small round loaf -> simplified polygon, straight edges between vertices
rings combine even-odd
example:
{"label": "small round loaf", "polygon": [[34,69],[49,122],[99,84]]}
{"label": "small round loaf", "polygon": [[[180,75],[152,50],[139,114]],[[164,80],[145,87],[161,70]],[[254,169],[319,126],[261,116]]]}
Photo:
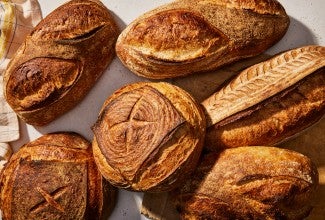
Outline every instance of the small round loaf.
{"label": "small round loaf", "polygon": [[205,155],[191,178],[176,192],[176,207],[183,219],[278,219],[297,220],[302,219],[309,215],[311,208],[311,200],[318,184],[318,174],[317,169],[308,157],[293,151],[272,147],[261,147],[253,146],[228,149],[219,154],[213,153]]}
{"label": "small round loaf", "polygon": [[95,160],[103,176],[113,184],[118,187],[136,191],[149,191],[153,192],[166,191],[173,189],[193,170],[196,165],[202,149],[206,126],[204,114],[200,107],[188,93],[177,87],[167,83],[149,83],[141,82],[128,85],[118,90],[106,100],[101,110],[97,121],[93,127],[94,134],[93,147]]}
{"label": "small round loaf", "polygon": [[24,43],[19,48],[9,64],[4,76],[4,94],[7,101],[12,108],[26,123],[39,126],[47,124],[77,105],[94,85],[97,80],[106,69],[113,58],[115,53],[114,46],[119,33],[118,28],[109,11],[100,1],[94,0],[73,0],[56,9],[40,22],[26,38]]}
{"label": "small round loaf", "polygon": [[39,219],[46,220],[65,219],[65,220],[88,219],[94,220],[99,219],[107,219],[115,204],[117,190],[103,178],[97,168],[92,155],[91,144],[78,134],[72,133],[57,133],[45,135],[25,145],[14,154],[6,165],[1,175],[0,181],[1,187],[1,197],[0,204],[2,212],[2,218],[5,220],[35,220]]}

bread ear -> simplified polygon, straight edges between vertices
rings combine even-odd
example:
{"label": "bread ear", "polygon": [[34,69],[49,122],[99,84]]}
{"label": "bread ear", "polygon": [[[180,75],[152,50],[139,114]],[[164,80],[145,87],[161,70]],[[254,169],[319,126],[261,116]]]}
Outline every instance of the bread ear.
{"label": "bread ear", "polygon": [[276,0],[248,1],[228,1],[222,0],[204,1],[180,0],[164,5],[146,13],[133,21],[119,36],[116,46],[117,54],[123,63],[133,72],[144,77],[156,79],[170,78],[212,70],[240,59],[260,54],[281,39],[286,32],[289,25],[289,18],[280,4]]}
{"label": "bread ear", "polygon": [[46,125],[77,105],[94,85],[97,80],[106,69],[115,55],[115,42],[118,36],[119,32],[114,20],[107,8],[101,2],[87,0],[85,1],[73,0],[59,7],[42,20],[27,37],[12,59],[4,75],[4,94],[8,103],[12,108],[26,123],[34,125]]}

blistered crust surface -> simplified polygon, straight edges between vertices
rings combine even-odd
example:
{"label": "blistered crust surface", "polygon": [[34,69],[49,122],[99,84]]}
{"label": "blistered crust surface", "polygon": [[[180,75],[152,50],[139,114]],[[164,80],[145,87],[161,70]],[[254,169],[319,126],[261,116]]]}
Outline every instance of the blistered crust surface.
{"label": "blistered crust surface", "polygon": [[40,108],[50,104],[62,96],[72,87],[79,77],[80,69],[77,61],[52,58],[35,58],[21,65],[13,72],[7,85],[7,99],[10,100],[15,109],[20,110],[27,110]]}
{"label": "blistered crust surface", "polygon": [[177,206],[183,217],[203,219],[207,218],[217,218],[224,219],[228,218],[251,219],[274,219],[278,218],[293,219],[302,219],[308,215],[311,208],[310,201],[318,183],[318,178],[317,169],[307,157],[295,152],[277,148],[263,147],[242,147],[224,150],[220,155],[216,154],[209,154],[205,156],[193,175],[178,192],[177,199]]}
{"label": "blistered crust surface", "polygon": [[226,118],[247,108],[251,107],[268,98],[271,97],[293,85],[307,76],[319,69],[325,66],[325,47],[319,46],[308,46],[288,51],[267,61],[260,63],[248,68],[240,73],[237,77],[224,87],[203,102],[205,108],[210,116],[210,125],[215,124]]}
{"label": "blistered crust surface", "polygon": [[202,58],[205,56],[209,56],[217,50],[221,45],[225,45],[227,42],[227,37],[212,26],[200,16],[190,11],[173,10],[158,13],[146,19],[145,23],[139,23],[133,27],[127,35],[125,40],[132,49],[139,51],[141,51],[142,56],[146,56],[147,58],[159,61],[174,62],[193,62],[193,60]]}
{"label": "blistered crust surface", "polygon": [[[103,175],[114,185],[124,188],[128,188],[139,191],[148,190],[164,190],[169,189],[174,186],[177,182],[190,172],[189,168],[195,165],[202,147],[202,142],[205,131],[205,122],[202,117],[204,117],[202,110],[200,110],[195,102],[186,92],[166,83],[137,83],[126,86],[117,91],[110,97],[105,102],[94,128],[95,139],[93,143],[95,159]],[[184,104],[189,106],[183,107]]]}
{"label": "blistered crust surface", "polygon": [[23,215],[27,219],[41,219],[38,217],[43,216],[48,219],[68,219],[72,216],[83,216],[87,205],[87,169],[85,165],[86,164],[53,162],[44,161],[46,162],[27,161],[21,160],[13,184],[13,195],[12,207],[13,219],[22,219]]}
{"label": "blistered crust surface", "polygon": [[100,219],[105,212],[109,213],[115,203],[114,196],[115,191],[112,187],[107,185],[103,188],[102,178],[94,162],[89,142],[79,135],[74,133],[57,133],[45,135],[25,145],[11,158],[6,167],[1,174],[0,182],[1,186],[1,197],[0,204],[4,219],[90,219]]}
{"label": "blistered crust surface", "polygon": [[199,4],[213,4],[217,5],[226,6],[227,8],[231,8],[240,9],[250,10],[256,13],[262,14],[279,15],[284,15],[285,11],[283,7],[278,1],[268,0],[239,0],[235,1],[227,0],[202,0],[197,2],[199,2]]}
{"label": "blistered crust surface", "polygon": [[218,150],[229,147],[236,147],[246,145],[272,145],[292,136],[310,126],[319,120],[325,114],[325,99],[324,95],[325,87],[324,75],[325,65],[325,48],[321,46],[307,46],[283,53],[267,61],[255,65],[243,71],[233,80],[203,102],[202,103],[206,112],[209,127],[206,138],[207,145],[210,150]]}
{"label": "blistered crust surface", "polygon": [[81,39],[87,35],[93,34],[95,32],[103,26],[111,22],[105,18],[107,18],[107,14],[106,10],[101,3],[92,1],[88,1],[84,2],[80,1],[75,1],[69,4],[69,7],[61,7],[58,11],[58,9],[49,14],[46,18],[42,20],[38,26],[32,31],[31,36],[34,39],[44,41],[51,41],[69,39],[74,40]]}
{"label": "blistered crust surface", "polygon": [[225,64],[233,62],[239,59],[256,55],[262,52],[277,42],[285,33],[289,24],[289,18],[280,4],[276,1],[267,0],[255,1],[183,1],[169,3],[144,14],[128,25],[118,38],[116,46],[117,54],[123,63],[132,71],[141,76],[158,79],[169,78],[213,70]]}
{"label": "blistered crust surface", "polygon": [[4,75],[4,94],[8,103],[12,108],[26,123],[34,125],[43,125],[47,124],[74,107],[79,103],[93,86],[105,70],[115,55],[114,45],[119,33],[118,28],[108,10],[100,1],[85,1],[73,0],[59,7],[42,20],[27,37],[12,59]]}
{"label": "blistered crust surface", "polygon": [[320,120],[325,113],[325,69],[308,77],[294,89],[287,93],[282,93],[272,99],[264,104],[257,110],[253,110],[247,115],[237,119],[227,121],[227,119],[207,129],[206,142],[209,149],[214,151],[230,147],[236,147],[246,145],[275,144],[298,133]]}
{"label": "blistered crust surface", "polygon": [[[121,95],[107,106],[102,113],[99,124],[95,128],[95,133],[100,146],[103,153],[112,166],[118,168],[122,174],[128,181],[132,181],[139,168],[152,152],[162,147],[172,136],[177,129],[185,123],[184,119],[167,99],[154,89],[150,87],[146,86]],[[110,147],[105,147],[107,145]],[[123,165],[128,164],[128,166]]]}

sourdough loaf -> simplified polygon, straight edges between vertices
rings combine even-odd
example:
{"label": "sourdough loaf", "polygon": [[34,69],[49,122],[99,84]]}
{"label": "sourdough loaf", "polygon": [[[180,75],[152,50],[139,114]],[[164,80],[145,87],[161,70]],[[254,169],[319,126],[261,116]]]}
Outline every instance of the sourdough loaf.
{"label": "sourdough loaf", "polygon": [[286,32],[289,25],[289,18],[281,4],[275,0],[248,0],[244,1],[214,0],[177,0],[146,13],[133,21],[120,35],[117,41],[116,48],[117,54],[123,64],[136,74],[149,78],[159,79],[177,77],[199,72],[209,71],[243,58],[250,57],[261,53],[279,41]]}
{"label": "sourdough loaf", "polygon": [[72,133],[54,133],[45,135],[23,146],[14,154],[6,165],[1,174],[0,181],[0,205],[2,212],[2,218],[5,220],[33,220],[40,219],[44,220],[65,219],[69,220],[84,219],[95,220],[106,219],[114,207],[117,191],[102,177],[95,164],[90,143],[78,134]]}
{"label": "sourdough loaf", "polygon": [[279,219],[298,220],[303,219],[308,216],[311,210],[311,200],[314,195],[318,182],[318,174],[317,169],[308,157],[296,152],[279,148],[259,146],[226,149],[219,154],[214,152],[204,156],[196,170],[181,188],[174,193],[176,206],[181,215],[182,219],[238,219],[242,220],[247,219]]}
{"label": "sourdough loaf", "polygon": [[129,190],[158,192],[171,190],[181,183],[195,167],[202,149],[206,125],[203,111],[191,96],[182,89],[167,83],[140,82],[138,83],[130,84],[118,90],[105,101],[99,114],[98,119],[93,128],[94,133],[93,148],[95,160],[103,176],[115,186]]}
{"label": "sourdough loaf", "polygon": [[114,48],[119,31],[109,11],[100,1],[92,0],[73,0],[56,9],[40,22],[27,37],[12,59],[4,75],[4,94],[7,101],[14,111],[27,123],[34,125],[44,125],[52,121],[77,105],[94,85],[96,81],[105,70],[113,58],[115,53]]}
{"label": "sourdough loaf", "polygon": [[274,145],[295,135],[312,125],[322,118],[325,112],[325,47],[321,46],[305,46],[300,48],[294,49],[280,54],[264,62],[259,63],[248,68],[241,72],[232,80],[221,88],[215,93],[204,101],[202,103],[206,113],[208,126],[206,138],[206,144],[209,150],[219,150],[225,148],[249,145]]}

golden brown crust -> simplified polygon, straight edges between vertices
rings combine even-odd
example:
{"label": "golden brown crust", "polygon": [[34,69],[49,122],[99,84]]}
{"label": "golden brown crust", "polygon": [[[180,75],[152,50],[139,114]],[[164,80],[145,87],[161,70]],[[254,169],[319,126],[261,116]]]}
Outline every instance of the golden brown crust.
{"label": "golden brown crust", "polygon": [[150,11],[141,16],[134,21],[122,32],[117,41],[116,48],[117,54],[123,63],[132,71],[141,76],[159,79],[176,77],[215,69],[225,64],[247,57],[259,54],[277,42],[285,33],[289,24],[289,19],[283,8],[277,1],[271,0],[249,1],[203,0],[179,0]]}
{"label": "golden brown crust", "polygon": [[109,11],[101,2],[88,0],[87,1],[73,0],[61,6],[52,12],[37,25],[19,49],[10,63],[4,75],[4,93],[7,101],[13,109],[25,122],[35,125],[44,125],[52,121],[72,108],[79,103],[92,87],[111,61],[115,53],[114,48],[119,31]]}
{"label": "golden brown crust", "polygon": [[311,210],[310,201],[318,184],[318,174],[316,168],[309,158],[296,152],[278,148],[268,147],[238,147],[240,148],[226,149],[221,154],[211,153],[204,156],[196,170],[183,186],[176,193],[176,207],[181,213],[182,219],[294,219],[296,220],[305,218]]}
{"label": "golden brown crust", "polygon": [[166,83],[146,83],[142,82],[128,85],[118,90],[106,100],[102,108],[97,121],[93,128],[95,136],[93,142],[93,149],[96,163],[104,177],[110,181],[113,185],[123,188],[139,191],[165,191],[174,188],[192,169],[196,164],[201,151],[205,132],[205,121],[203,112],[198,105],[189,94],[177,87]]}
{"label": "golden brown crust", "polygon": [[97,168],[93,158],[90,143],[82,137],[74,133],[57,133],[45,135],[25,145],[16,152],[12,157],[1,174],[0,185],[1,183],[1,197],[0,204],[4,219],[105,219],[115,205],[116,190],[105,182]]}
{"label": "golden brown crust", "polygon": [[307,46],[283,53],[269,60],[253,66],[241,72],[238,76],[225,86],[202,103],[208,117],[209,130],[207,128],[206,143],[210,150],[219,150],[224,148],[241,146],[246,145],[271,145],[279,142],[294,135],[315,123],[325,114],[325,61],[325,47],[317,46]]}

